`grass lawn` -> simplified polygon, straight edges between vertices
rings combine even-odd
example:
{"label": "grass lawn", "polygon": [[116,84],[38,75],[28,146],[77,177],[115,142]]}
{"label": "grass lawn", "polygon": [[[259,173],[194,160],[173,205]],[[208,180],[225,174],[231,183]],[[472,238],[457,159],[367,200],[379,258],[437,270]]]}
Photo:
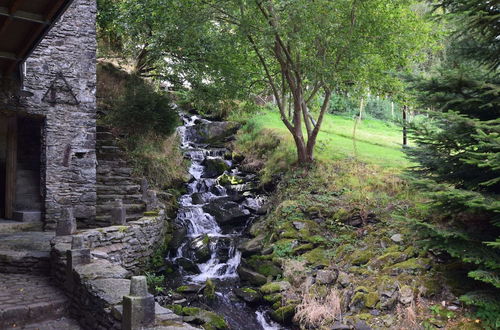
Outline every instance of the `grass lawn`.
{"label": "grass lawn", "polygon": [[[401,128],[391,123],[373,119],[365,119],[357,126],[356,135],[356,142],[353,141],[353,130],[355,122],[353,118],[343,116],[326,114],[322,127],[318,137],[315,154],[316,159],[325,160],[334,160],[348,157],[351,158],[355,157],[360,161],[390,168],[403,168],[407,167],[412,163],[405,156],[401,146],[402,142],[402,135]],[[270,129],[281,136],[283,140],[287,141],[291,148],[295,151],[293,140],[290,134],[282,122],[278,113],[269,111],[254,116],[250,121],[258,129]]]}

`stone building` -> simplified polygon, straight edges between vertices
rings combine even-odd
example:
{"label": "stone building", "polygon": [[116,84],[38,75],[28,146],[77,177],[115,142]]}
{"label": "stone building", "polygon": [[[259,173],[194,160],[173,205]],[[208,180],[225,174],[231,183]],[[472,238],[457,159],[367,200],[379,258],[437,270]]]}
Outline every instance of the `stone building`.
{"label": "stone building", "polygon": [[96,209],[96,154],[95,150],[96,128],[96,32],[95,28],[96,0],[0,0],[0,218],[24,221],[42,221],[45,229],[53,229],[64,208],[71,206],[77,219],[95,219]]}

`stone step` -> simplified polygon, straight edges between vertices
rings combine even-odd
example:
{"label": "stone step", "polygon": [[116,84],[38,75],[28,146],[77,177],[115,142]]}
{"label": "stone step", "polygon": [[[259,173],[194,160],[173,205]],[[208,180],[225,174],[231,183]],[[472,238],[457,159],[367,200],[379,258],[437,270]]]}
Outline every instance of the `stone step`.
{"label": "stone step", "polygon": [[117,199],[122,199],[123,203],[128,204],[139,204],[143,202],[142,199],[142,195],[140,194],[125,195],[115,194],[100,194],[102,195],[98,195],[97,202],[98,205],[102,205],[107,203],[111,203]]}
{"label": "stone step", "polygon": [[103,167],[119,168],[122,167],[128,167],[128,162],[122,159],[109,160],[107,159],[98,159],[98,168],[102,166]]}
{"label": "stone step", "polygon": [[[107,226],[111,225],[111,216],[109,215],[98,215],[95,220],[96,224],[104,226]],[[126,214],[126,221],[128,222],[137,220],[143,217],[145,217],[144,216],[143,212],[140,213]]]}
{"label": "stone step", "polygon": [[100,175],[114,175],[129,176],[133,173],[133,169],[130,167],[123,167],[125,166],[119,167],[113,167],[108,165],[104,165],[100,164],[97,168],[97,174]]}
{"label": "stone step", "polygon": [[101,153],[97,152],[96,157],[97,155],[97,160],[98,162],[103,161],[114,161],[118,162],[123,160],[122,157],[124,156],[123,153],[113,152]]}
{"label": "stone step", "polygon": [[116,146],[105,145],[107,146],[101,146],[97,148],[98,155],[100,153],[122,153],[122,149]]}
{"label": "stone step", "polygon": [[141,190],[141,189],[140,185],[106,185],[98,184],[97,187],[97,194],[123,194],[121,195],[139,194]]}
{"label": "stone step", "polygon": [[[142,204],[123,204],[126,210],[126,213],[134,214],[135,213],[142,213],[146,210],[146,206],[143,202]],[[99,205],[96,207],[96,211],[98,215],[100,215],[111,214],[111,210],[114,208],[114,204],[106,204],[102,205]]]}
{"label": "stone step", "polygon": [[43,223],[40,221],[26,222],[22,222],[10,220],[0,220],[0,233],[4,234],[7,233],[21,232],[34,231],[41,231],[43,227]]}
{"label": "stone step", "polygon": [[0,274],[0,279],[2,279],[0,287],[0,329],[7,329],[12,328],[16,329],[23,328],[28,324],[49,320],[56,320],[68,315],[69,301],[63,293],[51,284],[47,277],[31,275],[13,274]]}
{"label": "stone step", "polygon": [[98,184],[109,185],[140,185],[141,181],[141,179],[130,176],[126,177],[127,176],[119,176],[113,175],[115,176],[97,176],[97,182]]}

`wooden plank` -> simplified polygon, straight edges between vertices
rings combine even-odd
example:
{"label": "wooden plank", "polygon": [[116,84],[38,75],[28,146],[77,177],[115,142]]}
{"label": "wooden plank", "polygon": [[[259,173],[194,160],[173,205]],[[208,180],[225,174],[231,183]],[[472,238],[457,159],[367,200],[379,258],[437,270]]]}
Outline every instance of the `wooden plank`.
{"label": "wooden plank", "polygon": [[17,161],[17,142],[18,138],[17,129],[17,116],[7,117],[7,144],[6,167],[6,175],[5,208],[5,217],[8,219],[12,219],[14,210],[15,197],[16,191],[16,183]]}

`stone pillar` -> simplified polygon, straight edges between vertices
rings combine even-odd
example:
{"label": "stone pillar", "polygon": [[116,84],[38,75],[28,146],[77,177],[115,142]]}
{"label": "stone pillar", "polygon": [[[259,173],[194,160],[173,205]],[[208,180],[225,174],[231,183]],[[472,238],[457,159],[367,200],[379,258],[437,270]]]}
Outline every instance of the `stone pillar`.
{"label": "stone pillar", "polygon": [[137,330],[153,324],[155,319],[155,305],[154,296],[148,293],[146,278],[145,276],[133,276],[131,280],[130,295],[123,297],[123,306],[122,329],[125,330]]}
{"label": "stone pillar", "polygon": [[77,228],[76,221],[73,210],[72,208],[63,208],[61,214],[61,218],[58,220],[56,230],[56,235],[58,236],[73,235],[76,231]]}
{"label": "stone pillar", "polygon": [[91,262],[91,256],[90,249],[86,245],[83,236],[76,235],[72,237],[71,250],[66,250],[66,279],[65,286],[67,290],[71,292],[73,289],[73,268],[78,265],[87,264]]}
{"label": "stone pillar", "polygon": [[112,224],[117,225],[125,225],[126,223],[126,210],[124,206],[123,207],[123,203],[122,199],[116,199],[114,203],[114,206],[111,211],[111,220]]}

